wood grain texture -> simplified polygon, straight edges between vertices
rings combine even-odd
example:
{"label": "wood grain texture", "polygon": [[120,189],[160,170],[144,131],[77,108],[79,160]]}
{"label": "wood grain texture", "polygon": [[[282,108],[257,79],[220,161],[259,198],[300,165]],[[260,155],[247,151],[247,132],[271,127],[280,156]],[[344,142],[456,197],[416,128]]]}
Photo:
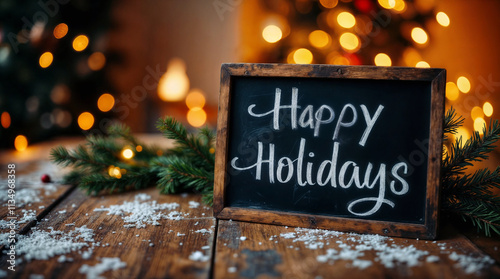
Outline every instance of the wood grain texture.
{"label": "wood grain texture", "polygon": [[[221,87],[220,91],[215,170],[214,199],[214,213],[217,218],[274,224],[318,228],[329,228],[345,231],[354,230],[361,233],[380,233],[385,235],[431,239],[436,238],[439,208],[439,192],[442,149],[442,127],[443,123],[446,70],[442,69],[429,69],[398,67],[313,65],[265,64],[245,64],[223,64],[221,68]],[[232,91],[232,80],[241,76],[268,77],[294,77],[348,79],[423,81],[428,81],[431,89],[429,138],[429,146],[426,151],[427,159],[427,172],[425,202],[423,225],[409,222],[382,222],[366,220],[330,217],[326,216],[289,213],[278,211],[264,211],[260,213],[254,209],[228,207],[229,202],[226,196],[226,187],[232,175],[228,169],[228,160],[227,156],[230,143],[229,119],[231,108],[231,95],[236,93]]]}
{"label": "wood grain texture", "polygon": [[[408,255],[412,248],[429,253],[420,257],[417,265],[412,266],[408,264],[395,261],[393,267],[385,267],[380,260],[376,260],[380,252],[373,250],[364,251],[359,258],[370,261],[371,265],[363,269],[353,266],[353,261],[348,259],[330,260],[321,263],[317,258],[328,253],[328,249],[343,250],[346,244],[355,247],[363,236],[348,234],[332,235],[328,236],[323,232],[316,233],[316,243],[299,240],[303,233],[287,227],[231,221],[219,220],[215,259],[214,278],[409,278],[494,278],[500,275],[500,270],[498,263],[478,273],[468,274],[450,258],[450,254],[454,253],[480,256],[485,254],[461,235],[448,230],[446,237],[438,241],[431,241],[397,238],[386,238],[381,242],[386,244],[390,247],[408,247]],[[435,262],[426,262],[427,256],[436,256]],[[295,233],[297,237],[289,237]]]}
{"label": "wood grain texture", "polygon": [[[102,274],[109,278],[208,278],[209,276],[215,221],[209,208],[201,205],[197,208],[191,208],[188,201],[201,202],[201,197],[197,195],[182,196],[178,195],[159,195],[157,189],[151,188],[140,192],[134,192],[98,197],[89,197],[80,190],[76,190],[66,199],[62,202],[39,223],[37,229],[49,231],[49,226],[61,231],[68,232],[77,227],[86,226],[94,230],[95,234],[94,238],[96,242],[100,242],[100,246],[95,247],[90,259],[83,259],[81,254],[77,251],[64,255],[74,261],[64,263],[58,262],[59,255],[48,260],[37,260],[19,265],[14,273],[8,273],[8,277],[22,277],[27,278],[31,274],[42,274],[47,278],[80,278],[84,276],[77,271],[83,264],[96,265],[101,257],[118,257],[128,265],[124,268]],[[139,193],[144,193],[151,196],[151,200],[155,200],[159,203],[177,203],[181,206],[174,210],[182,213],[183,219],[179,220],[160,220],[160,226],[148,225],[144,228],[125,228],[122,217],[93,210],[97,208],[121,204],[125,201],[134,201],[134,196]],[[189,259],[190,255],[197,251],[202,252],[207,258],[201,262]],[[0,269],[6,270],[6,258],[3,254]],[[204,228],[203,232],[195,232]]]}

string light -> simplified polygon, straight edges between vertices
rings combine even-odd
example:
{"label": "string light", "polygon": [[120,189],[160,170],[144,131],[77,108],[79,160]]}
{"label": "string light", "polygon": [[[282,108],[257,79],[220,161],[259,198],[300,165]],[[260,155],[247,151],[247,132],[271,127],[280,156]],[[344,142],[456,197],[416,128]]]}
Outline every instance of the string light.
{"label": "string light", "polygon": [[405,11],[406,9],[406,5],[404,1],[402,0],[395,0],[394,3],[394,5],[393,10],[397,12],[397,13],[401,13]]}
{"label": "string light", "polygon": [[60,23],[54,28],[53,33],[53,34],[56,39],[60,39],[66,36],[68,32],[68,25],[64,23]]}
{"label": "string light", "polygon": [[87,47],[89,43],[89,40],[87,36],[84,35],[80,35],[74,38],[72,45],[74,50],[79,52],[85,50]]}
{"label": "string light", "polygon": [[475,106],[471,111],[471,117],[474,121],[476,118],[480,118],[484,117],[483,109],[481,107],[477,106]]}
{"label": "string light", "polygon": [[16,150],[21,152],[27,149],[28,145],[28,141],[26,137],[23,135],[19,135],[15,138],[14,142],[14,146]]}
{"label": "string light", "polygon": [[483,110],[484,114],[488,117],[492,117],[491,116],[493,113],[493,107],[491,103],[487,102],[486,101],[483,105]]}
{"label": "string light", "polygon": [[88,130],[93,126],[94,122],[94,118],[92,114],[88,112],[84,112],[80,114],[77,121],[79,126],[82,130]]}
{"label": "string light", "polygon": [[470,91],[471,87],[470,81],[465,77],[464,76],[460,76],[457,80],[457,86],[460,91],[464,93],[468,93]]}
{"label": "string light", "polygon": [[420,61],[416,63],[415,67],[422,68],[430,68],[429,62],[428,64],[426,61]]}
{"label": "string light", "polygon": [[206,113],[202,108],[196,107],[194,108],[189,110],[187,114],[187,119],[189,124],[194,127],[200,127],[205,124],[207,117]]}
{"label": "string light", "polygon": [[452,101],[458,99],[459,95],[459,91],[457,86],[452,82],[447,82],[446,85],[446,98]]}
{"label": "string light", "polygon": [[138,152],[142,152],[143,148],[141,145],[137,145],[136,147],[136,151]]}
{"label": "string light", "polygon": [[422,28],[418,27],[414,27],[411,32],[411,36],[414,41],[418,44],[425,44],[428,40],[428,36],[426,32]]}
{"label": "string light", "polygon": [[350,28],[354,27],[356,23],[356,19],[355,18],[351,13],[347,12],[342,12],[338,14],[337,19],[338,24],[342,27],[346,28]]}
{"label": "string light", "polygon": [[52,64],[53,60],[53,54],[50,52],[46,52],[42,54],[39,59],[39,63],[40,67],[45,68],[49,67]]}
{"label": "string light", "polygon": [[293,59],[296,64],[308,64],[312,63],[313,58],[313,54],[308,49],[302,48],[300,48],[296,50],[293,55]]}
{"label": "string light", "polygon": [[330,45],[331,42],[331,38],[329,34],[322,30],[315,30],[310,33],[308,37],[309,41],[311,45],[317,48],[324,48]]}
{"label": "string light", "polygon": [[384,8],[387,9],[391,9],[395,7],[396,5],[396,1],[394,0],[378,0],[379,5]]}
{"label": "string light", "polygon": [[3,111],[0,117],[0,122],[3,128],[6,129],[10,127],[11,123],[11,117],[10,115],[7,111]]}
{"label": "string light", "polygon": [[265,27],[262,32],[262,36],[266,42],[271,43],[275,43],[282,39],[283,34],[281,29],[277,26],[275,25],[269,25]]}
{"label": "string light", "polygon": [[380,53],[376,55],[374,59],[374,62],[376,66],[391,66],[392,64],[391,58],[386,54],[384,53]]}
{"label": "string light", "polygon": [[341,47],[350,52],[355,52],[359,50],[360,44],[359,38],[354,34],[349,32],[345,32],[340,36],[339,40]]}
{"label": "string light", "polygon": [[436,15],[436,19],[439,24],[444,27],[446,27],[450,25],[450,20],[447,14],[443,12],[438,12]]}
{"label": "string light", "polygon": [[186,68],[185,64],[183,60],[179,58],[174,58],[170,60],[167,71],[164,75],[160,78],[158,86],[158,95],[161,100],[171,102],[179,101],[183,100],[189,88],[189,80],[186,74]]}
{"label": "string light", "polygon": [[114,98],[111,94],[107,93],[103,93],[99,98],[97,102],[98,109],[102,111],[102,112],[106,112],[110,111],[113,107],[115,103],[115,99]]}
{"label": "string light", "polygon": [[131,148],[127,147],[122,150],[122,156],[123,158],[128,160],[129,159],[133,158],[135,154],[134,153]]}

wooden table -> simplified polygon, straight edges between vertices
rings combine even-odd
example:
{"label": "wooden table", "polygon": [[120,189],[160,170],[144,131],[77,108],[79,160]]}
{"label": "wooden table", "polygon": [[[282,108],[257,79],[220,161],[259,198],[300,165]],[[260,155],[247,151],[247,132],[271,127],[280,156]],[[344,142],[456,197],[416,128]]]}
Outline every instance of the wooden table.
{"label": "wooden table", "polygon": [[[500,278],[500,237],[489,238],[470,232],[461,232],[449,224],[442,224],[438,241],[431,241],[359,235],[329,231],[312,230],[232,221],[216,220],[213,216],[211,208],[201,204],[200,196],[194,194],[174,195],[160,195],[155,188],[138,191],[95,197],[88,196],[81,190],[57,182],[62,177],[63,171],[48,162],[48,154],[51,148],[61,143],[68,146],[75,146],[80,139],[62,139],[31,146],[24,152],[6,151],[0,152],[1,195],[7,196],[6,184],[8,164],[15,164],[16,176],[16,189],[19,199],[14,211],[18,222],[22,221],[14,231],[19,249],[20,245],[19,239],[26,240],[34,237],[33,230],[40,234],[51,235],[55,242],[44,241],[29,248],[28,254],[16,255],[15,271],[8,270],[9,246],[4,245],[0,263],[0,277],[17,278],[94,278],[91,273],[107,278],[398,278],[402,277],[421,278]],[[156,214],[162,214],[157,225],[129,223],[130,212],[123,211],[128,207],[143,207],[152,211],[143,216],[142,221]],[[27,260],[26,256],[40,257],[44,252],[62,250],[68,243],[61,240],[62,236],[71,237],[74,245],[81,244],[72,251],[59,255],[48,255],[46,259]],[[0,207],[2,240],[7,240],[10,230],[7,225],[9,215],[6,198],[1,197],[4,206]],[[41,174],[49,174],[56,182],[45,184],[40,181]],[[92,239],[78,238],[78,232],[86,229]],[[114,263],[115,270],[97,270],[107,262],[110,269]]]}

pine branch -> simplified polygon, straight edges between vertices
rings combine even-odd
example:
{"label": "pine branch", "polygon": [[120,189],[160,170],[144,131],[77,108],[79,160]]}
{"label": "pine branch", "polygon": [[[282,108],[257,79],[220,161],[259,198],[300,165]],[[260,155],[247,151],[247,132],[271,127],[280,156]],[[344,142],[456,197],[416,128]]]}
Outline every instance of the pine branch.
{"label": "pine branch", "polygon": [[166,117],[163,119],[159,119],[157,123],[157,128],[162,131],[165,136],[170,139],[174,139],[179,146],[185,150],[187,156],[192,156],[201,158],[205,167],[214,169],[215,160],[214,156],[210,152],[210,147],[199,140],[199,138],[191,134],[188,134],[186,128],[182,124],[171,117]]}
{"label": "pine branch", "polygon": [[452,107],[445,113],[443,129],[444,141],[447,141],[447,134],[455,134],[457,133],[457,129],[462,126],[465,120],[462,116],[458,116],[454,108]]}
{"label": "pine branch", "polygon": [[459,175],[463,174],[466,167],[473,165],[473,162],[488,159],[487,153],[491,152],[495,148],[494,144],[500,137],[500,127],[499,122],[496,120],[491,123],[490,128],[484,128],[483,131],[484,136],[482,138],[478,132],[474,132],[472,137],[465,142],[462,147],[462,138],[457,139],[455,143],[452,145],[450,155],[445,157],[442,170],[445,176]]}

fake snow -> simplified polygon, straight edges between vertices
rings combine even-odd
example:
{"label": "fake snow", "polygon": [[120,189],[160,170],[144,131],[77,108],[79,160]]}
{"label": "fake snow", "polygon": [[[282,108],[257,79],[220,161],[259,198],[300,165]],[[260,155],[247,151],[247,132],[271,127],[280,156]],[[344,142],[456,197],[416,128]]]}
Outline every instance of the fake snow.
{"label": "fake snow", "polygon": [[195,251],[191,253],[189,257],[190,260],[195,261],[205,262],[209,260],[210,256],[202,254],[204,253],[200,251]]}
{"label": "fake snow", "polygon": [[200,203],[195,201],[189,201],[189,208],[198,208],[200,205]]}
{"label": "fake snow", "polygon": [[86,227],[85,225],[81,227],[77,227],[68,233],[51,229],[51,231],[44,231],[34,228],[30,234],[26,235],[19,235],[16,247],[16,251],[18,255],[24,255],[25,260],[30,261],[34,259],[39,260],[46,260],[57,255],[61,255],[76,251],[89,246],[89,243],[94,243],[94,234],[93,230]]}
{"label": "fake snow", "polygon": [[[395,244],[393,239],[379,235],[363,235],[315,229],[308,229],[296,228],[295,232],[291,232],[280,234],[280,238],[285,239],[293,239],[293,242],[302,242],[309,249],[321,249],[330,244],[330,241],[337,243],[337,249],[330,248],[326,250],[326,254],[317,256],[317,261],[321,263],[334,263],[335,261],[342,260],[348,261],[351,267],[362,269],[368,268],[376,262],[380,263],[386,268],[394,268],[399,265],[404,265],[408,267],[412,267],[421,265],[425,262],[437,262],[440,258],[436,255],[429,255],[429,252],[417,249],[414,245],[399,245]],[[481,256],[475,257],[457,254],[455,251],[448,255],[450,259],[457,262],[456,266],[461,268],[468,274],[478,272],[484,268],[494,263],[494,260],[488,256]],[[433,242],[440,248],[442,254],[446,254],[450,252],[446,250],[446,243],[441,243]],[[369,252],[372,256],[375,253],[374,261],[368,260],[365,256],[365,252]],[[279,236],[271,236],[269,240],[272,241]]]}
{"label": "fake snow", "polygon": [[[175,220],[179,220],[183,219],[182,214],[173,210],[181,206],[177,203],[165,203],[159,204],[155,201],[148,201],[151,197],[146,194],[137,194],[132,202],[124,201],[123,204],[117,205],[112,205],[107,208],[103,207],[94,209],[94,211],[101,212],[108,211],[107,215],[116,215],[121,216],[125,224],[124,227],[129,228],[133,227],[138,228],[145,228],[147,224],[152,225],[160,225],[159,221],[162,219]],[[167,210],[172,211],[168,215],[161,212],[162,210]]]}
{"label": "fake snow", "polygon": [[99,276],[103,273],[107,271],[115,270],[126,267],[126,263],[121,261],[120,258],[114,257],[116,258],[109,258],[105,257],[100,259],[102,261],[94,266],[90,266],[86,264],[82,265],[79,270],[80,273],[85,274],[87,279],[97,279],[106,278]]}

